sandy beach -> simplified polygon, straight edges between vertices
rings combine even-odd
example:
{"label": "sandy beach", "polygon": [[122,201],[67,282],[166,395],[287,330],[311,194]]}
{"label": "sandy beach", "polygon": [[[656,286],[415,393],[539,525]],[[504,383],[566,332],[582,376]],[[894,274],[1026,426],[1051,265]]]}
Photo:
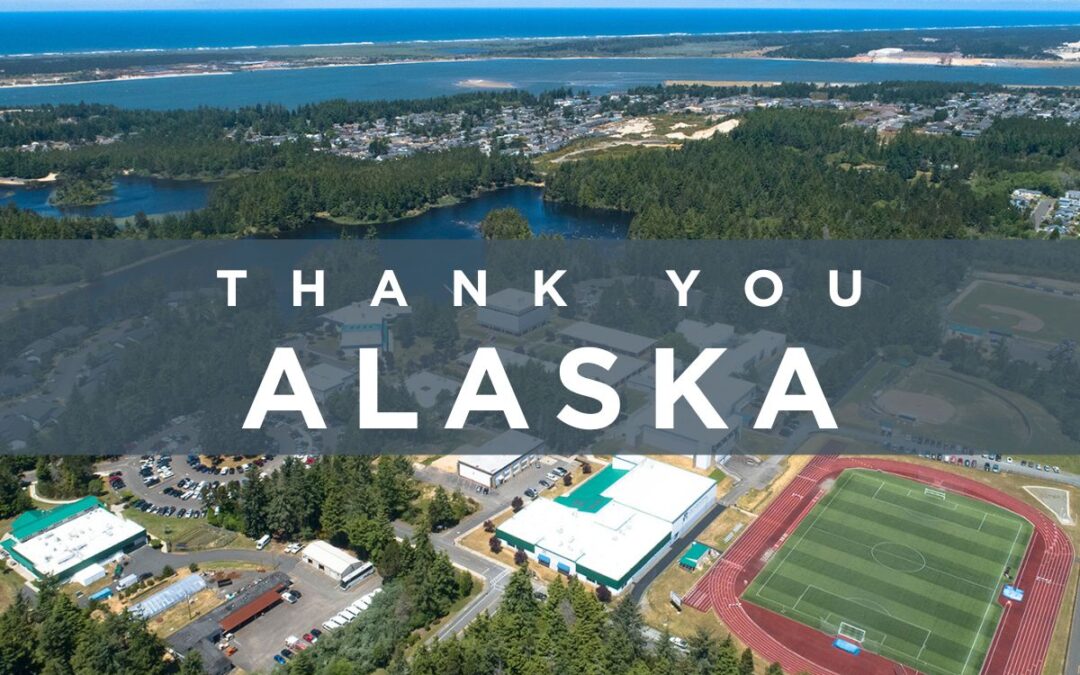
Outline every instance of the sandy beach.
{"label": "sandy beach", "polygon": [[59,175],[55,172],[51,172],[44,177],[36,179],[29,179],[10,177],[0,177],[0,186],[15,187],[22,187],[30,185],[55,183]]}
{"label": "sandy beach", "polygon": [[492,89],[510,89],[514,88],[514,84],[509,82],[488,80],[486,79],[468,79],[455,82],[456,86],[467,88]]}

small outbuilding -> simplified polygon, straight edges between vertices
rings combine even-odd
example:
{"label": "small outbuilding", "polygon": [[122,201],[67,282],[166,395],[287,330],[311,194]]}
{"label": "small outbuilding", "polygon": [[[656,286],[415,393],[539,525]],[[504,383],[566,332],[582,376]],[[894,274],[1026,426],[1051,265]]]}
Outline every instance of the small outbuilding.
{"label": "small outbuilding", "polygon": [[360,560],[348,552],[321,540],[316,540],[311,542],[301,550],[300,557],[306,563],[317,569],[336,581],[340,587],[345,588],[372,573],[374,569],[372,564]]}

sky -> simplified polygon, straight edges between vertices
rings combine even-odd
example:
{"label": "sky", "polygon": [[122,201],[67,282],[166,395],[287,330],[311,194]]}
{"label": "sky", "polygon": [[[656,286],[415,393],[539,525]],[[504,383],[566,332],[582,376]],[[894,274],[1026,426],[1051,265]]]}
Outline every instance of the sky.
{"label": "sky", "polygon": [[305,8],[452,7],[640,7],[652,8],[673,7],[728,7],[819,8],[989,10],[1080,10],[1080,3],[1075,0],[676,0],[669,2],[654,0],[0,0],[0,11],[138,10],[149,9],[234,9]]}

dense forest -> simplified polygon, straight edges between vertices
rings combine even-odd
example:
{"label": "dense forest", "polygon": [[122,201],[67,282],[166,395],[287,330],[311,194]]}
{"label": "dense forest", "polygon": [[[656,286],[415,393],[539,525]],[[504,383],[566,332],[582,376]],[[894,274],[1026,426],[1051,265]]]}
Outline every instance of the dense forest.
{"label": "dense forest", "polygon": [[963,238],[983,236],[1018,236],[1031,229],[1019,213],[1008,204],[1008,185],[982,191],[973,189],[972,178],[992,178],[1004,172],[1045,172],[1061,166],[1080,167],[1080,129],[1061,120],[1001,119],[974,142],[954,137],[931,137],[907,129],[883,144],[875,134],[844,125],[847,116],[835,112],[797,109],[753,111],[730,135],[685,145],[681,150],[640,152],[616,159],[597,159],[563,164],[547,178],[547,197],[575,205],[633,211],[632,238]]}
{"label": "dense forest", "polygon": [[[349,675],[369,672],[373,666],[388,664],[388,672],[417,675],[463,675],[560,673],[569,675],[597,673],[621,674],[754,675],[755,661],[751,650],[738,651],[730,638],[721,640],[703,631],[689,638],[686,652],[676,651],[664,633],[652,647],[641,632],[644,624],[633,600],[619,600],[609,612],[595,594],[575,579],[550,583],[546,600],[535,599],[527,568],[520,568],[511,577],[498,610],[491,616],[481,616],[457,639],[421,646],[408,660],[399,651],[388,660],[374,658],[387,652],[395,639],[400,640],[400,617],[406,614],[401,596],[394,592],[383,593],[355,623],[321,640],[317,647],[298,654],[287,666],[292,675]],[[769,666],[767,675],[780,675],[780,666]]]}
{"label": "dense forest", "polygon": [[[1000,119],[977,140],[927,136],[908,129],[886,143],[872,133],[845,125],[845,114],[801,109],[754,111],[730,136],[686,144],[682,150],[561,164],[547,179],[548,199],[635,212],[631,235],[643,238],[696,237],[799,238],[1016,236],[1027,230],[1021,216],[1007,205],[1008,175],[1023,173],[1023,184],[1061,193],[1058,168],[1080,166],[1080,128],[1058,120]],[[515,155],[486,155],[473,148],[419,154],[388,162],[343,158],[319,151],[335,123],[366,123],[411,112],[462,112],[479,118],[511,103],[543,108],[573,91],[555,90],[538,96],[524,92],[478,93],[416,101],[326,102],[290,110],[279,106],[158,112],[125,110],[95,105],[47,106],[12,116],[0,133],[0,175],[38,177],[55,171],[66,177],[60,198],[92,202],[118,173],[219,180],[207,208],[197,213],[138,220],[122,229],[109,220],[77,218],[50,220],[10,208],[0,209],[0,236],[7,238],[184,238],[287,234],[322,216],[346,224],[379,224],[484,190],[536,178],[529,160]],[[968,83],[885,82],[835,88],[796,83],[767,87],[642,87],[624,96],[603,97],[602,106],[647,115],[675,96],[767,95],[936,104],[964,92],[997,89]],[[41,140],[71,142],[71,150],[14,151],[17,144]],[[251,140],[290,133],[298,140],[278,144]]]}
{"label": "dense forest", "polygon": [[204,672],[197,657],[178,662],[166,659],[165,644],[160,638],[148,631],[144,622],[127,613],[119,614],[105,612],[103,617],[92,616],[93,610],[78,607],[72,599],[52,584],[43,583],[33,606],[20,597],[0,615],[0,675],[24,675],[28,673],[42,673],[78,675],[126,675],[137,673],[148,675],[195,675]]}
{"label": "dense forest", "polygon": [[[241,131],[269,135],[286,133],[319,133],[329,131],[335,123],[363,123],[413,113],[429,112],[442,113],[458,112],[479,117],[507,105],[550,106],[555,100],[573,93],[568,89],[554,89],[536,95],[520,90],[477,92],[423,99],[405,99],[362,101],[334,99],[292,108],[274,104],[250,106],[233,109],[204,107],[186,110],[155,111],[89,103],[46,105],[13,112],[0,112],[0,148],[11,148],[34,142],[57,141],[76,144],[123,134],[140,136],[138,144],[162,142],[177,145],[182,141],[219,140]],[[0,175],[25,175],[8,170],[0,163]],[[0,162],[12,160],[10,156],[0,155]]]}

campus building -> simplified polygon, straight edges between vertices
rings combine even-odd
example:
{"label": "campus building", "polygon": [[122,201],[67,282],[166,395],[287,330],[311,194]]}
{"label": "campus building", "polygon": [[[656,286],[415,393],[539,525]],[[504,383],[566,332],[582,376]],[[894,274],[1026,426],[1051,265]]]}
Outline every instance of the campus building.
{"label": "campus building", "polygon": [[533,560],[568,576],[577,576],[618,593],[639,578],[667,548],[710,511],[716,500],[716,482],[710,478],[641,456],[616,456],[612,463],[573,491],[552,500],[543,498],[535,500],[497,528],[496,535],[508,545],[525,552]]}
{"label": "campus building", "polygon": [[350,553],[321,540],[314,540],[302,549],[300,553],[301,560],[320,571],[337,582],[340,587],[346,588],[356,581],[375,571],[371,563],[361,561]]}
{"label": "campus building", "polygon": [[560,338],[568,342],[579,345],[596,347],[609,350],[618,355],[633,357],[639,357],[645,355],[656,343],[655,339],[583,321],[579,321],[572,324],[559,331]]}
{"label": "campus building", "polygon": [[21,514],[12,522],[11,531],[0,543],[0,554],[7,558],[8,564],[28,580],[35,581],[47,576],[66,581],[81,571],[95,565],[103,565],[110,560],[144,545],[147,540],[145,528],[108,511],[96,497],[91,496],[47,510],[34,510]]}
{"label": "campus building", "polygon": [[394,318],[401,315],[410,314],[412,310],[408,307],[400,307],[392,303],[382,303],[376,307],[372,307],[369,300],[359,301],[324,314],[320,318],[328,325],[339,331],[339,348],[347,352],[362,348],[378,348],[384,351],[392,351],[390,324]]}
{"label": "campus building", "polygon": [[485,307],[477,307],[476,320],[481,325],[515,335],[521,335],[547,322],[552,314],[551,308],[545,305],[536,308],[533,295],[519,289],[507,288],[487,297]]}
{"label": "campus building", "polygon": [[486,487],[496,487],[537,460],[544,447],[543,440],[515,430],[509,430],[483,444],[476,450],[476,454],[461,455],[458,459],[458,474],[463,477]]}
{"label": "campus building", "polygon": [[324,402],[333,394],[347,389],[355,379],[355,375],[344,369],[328,363],[320,363],[306,370],[305,375],[313,395],[317,401]]}
{"label": "campus building", "polygon": [[[650,422],[642,424],[635,439],[638,445],[690,457],[697,468],[705,468],[714,464],[721,464],[729,458],[734,448],[744,421],[742,412],[753,400],[757,392],[757,386],[747,379],[743,379],[743,374],[771,361],[780,355],[786,345],[786,335],[765,330],[760,330],[744,337],[736,346],[729,348],[698,381],[699,387],[727,425],[727,429],[709,429],[684,398],[676,404],[673,429],[660,429]],[[728,331],[722,324],[687,326],[700,339],[729,339]]]}

